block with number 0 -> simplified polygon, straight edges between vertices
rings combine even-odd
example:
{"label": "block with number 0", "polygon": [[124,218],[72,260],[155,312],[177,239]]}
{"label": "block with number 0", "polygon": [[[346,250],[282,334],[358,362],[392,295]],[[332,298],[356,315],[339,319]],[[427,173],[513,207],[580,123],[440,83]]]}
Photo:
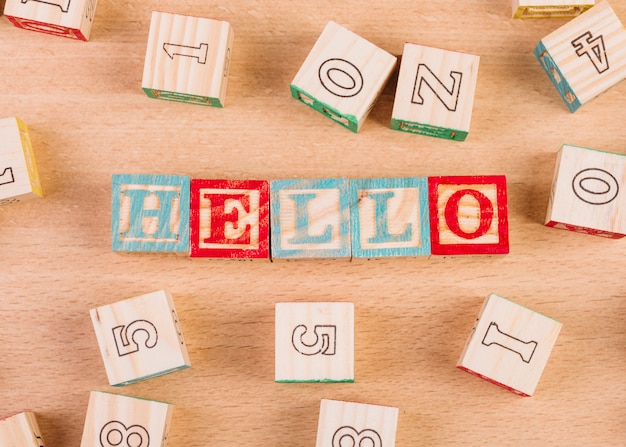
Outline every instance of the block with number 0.
{"label": "block with number 0", "polygon": [[34,412],[23,412],[0,420],[0,446],[5,447],[44,447],[44,442]]}

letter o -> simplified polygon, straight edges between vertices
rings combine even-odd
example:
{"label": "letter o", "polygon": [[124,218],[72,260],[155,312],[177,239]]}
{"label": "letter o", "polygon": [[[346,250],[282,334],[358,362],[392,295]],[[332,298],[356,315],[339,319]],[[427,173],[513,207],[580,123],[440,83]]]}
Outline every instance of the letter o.
{"label": "letter o", "polygon": [[[607,171],[599,168],[588,168],[580,171],[572,178],[572,188],[575,195],[584,202],[593,205],[602,205],[607,204],[614,200],[619,193],[619,184],[616,178]],[[596,188],[600,185],[600,189]]]}
{"label": "letter o", "polygon": [[[465,239],[475,239],[484,235],[488,232],[491,226],[494,214],[493,205],[489,198],[479,191],[471,189],[464,189],[455,192],[451,195],[446,204],[444,214],[446,223],[451,231],[455,234]],[[473,232],[469,233],[464,231],[460,226],[458,213],[460,200],[466,195],[470,195],[478,201],[480,210],[479,224],[477,229]]]}
{"label": "letter o", "polygon": [[331,93],[336,96],[346,98],[353,97],[360,93],[363,87],[363,76],[357,67],[349,61],[339,58],[332,58],[325,61],[320,65],[318,73],[319,79],[323,86]]}

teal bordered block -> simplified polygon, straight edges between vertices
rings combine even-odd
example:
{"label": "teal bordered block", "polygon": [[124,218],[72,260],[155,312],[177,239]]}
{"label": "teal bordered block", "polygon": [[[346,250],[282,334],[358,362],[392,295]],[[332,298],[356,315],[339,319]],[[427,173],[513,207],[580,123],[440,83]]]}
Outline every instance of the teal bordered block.
{"label": "teal bordered block", "polygon": [[411,178],[383,178],[350,180],[350,189],[352,246],[352,256],[356,258],[374,258],[378,257],[430,255],[430,235],[428,193],[428,182],[426,177],[415,177]]}
{"label": "teal bordered block", "polygon": [[270,182],[271,250],[272,259],[325,258],[351,258],[349,200],[348,194],[349,180],[344,178],[332,178],[334,179],[292,180],[276,180]]}
{"label": "teal bordered block", "polygon": [[112,176],[112,247],[115,251],[138,252],[189,252],[189,212],[190,180],[188,176],[173,175],[120,174]]}

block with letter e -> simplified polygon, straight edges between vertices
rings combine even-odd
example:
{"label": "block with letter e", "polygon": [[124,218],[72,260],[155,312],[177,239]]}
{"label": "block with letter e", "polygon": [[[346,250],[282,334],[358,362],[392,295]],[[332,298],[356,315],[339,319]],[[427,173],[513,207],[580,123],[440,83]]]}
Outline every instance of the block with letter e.
{"label": "block with letter e", "polygon": [[522,396],[531,396],[535,390],[541,375],[545,367],[562,326],[560,322],[495,294],[490,294],[485,300],[477,318],[475,325],[457,364],[458,368],[491,382]]}
{"label": "block with letter e", "polygon": [[26,411],[0,420],[0,446],[7,447],[45,447],[41,433],[34,412]]}
{"label": "block with letter e", "polygon": [[258,258],[269,259],[269,182],[262,180],[215,180],[191,179],[190,215],[190,257],[195,258],[218,258],[249,259]]}
{"label": "block with letter e", "polygon": [[409,43],[405,43],[400,68],[390,127],[396,130],[459,141],[465,140],[469,132],[478,72],[480,56]]}
{"label": "block with letter e", "polygon": [[626,155],[601,151],[564,144],[558,152],[546,217],[546,226],[617,239],[626,236]]}
{"label": "block with letter e", "polygon": [[396,63],[396,57],[383,50],[360,36],[330,20],[314,45],[292,82],[290,87],[292,96],[302,102],[354,132],[358,132],[384,87]]}
{"label": "block with letter e", "polygon": [[188,252],[189,242],[189,204],[190,180],[188,176],[174,175],[127,174],[118,174],[112,176],[112,248],[116,251],[141,252]]}
{"label": "block with letter e", "polygon": [[122,386],[190,367],[190,362],[186,346],[172,297],[167,291],[161,290],[89,310],[91,318],[109,382],[112,386]]}
{"label": "block with letter e", "polygon": [[626,53],[622,50],[626,45],[626,30],[607,1],[603,0],[585,12],[567,23],[540,40],[533,52],[546,73],[571,112],[575,111],[580,107],[626,77]]}
{"label": "block with letter e", "polygon": [[432,255],[508,254],[509,248],[508,215],[506,179],[502,174],[492,176],[458,176],[428,177],[429,195],[431,242]]}
{"label": "block with letter e", "polygon": [[270,182],[271,255],[272,259],[343,258],[351,258],[349,192],[349,180],[344,178],[330,178],[328,179],[315,179],[275,180]]}
{"label": "block with letter e", "polygon": [[578,16],[593,6],[596,0],[512,0],[512,16],[515,18],[569,18]]}

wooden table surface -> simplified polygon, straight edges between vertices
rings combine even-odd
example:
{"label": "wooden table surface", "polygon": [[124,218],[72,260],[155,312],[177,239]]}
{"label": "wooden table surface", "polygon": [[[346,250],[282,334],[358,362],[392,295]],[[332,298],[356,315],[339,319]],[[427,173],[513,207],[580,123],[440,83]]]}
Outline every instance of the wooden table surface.
{"label": "wooden table surface", "polygon": [[[509,0],[416,1],[286,1],[108,0],[99,3],[89,43],[17,29],[0,17],[0,117],[18,116],[28,124],[46,198],[0,207],[0,418],[27,409],[35,412],[49,447],[79,446],[90,389],[171,402],[175,407],[168,445],[172,447],[231,446],[311,446],[315,443],[320,399],[326,398],[399,407],[397,446],[508,445],[521,446],[626,445],[626,240],[612,240],[543,227],[556,152],[565,143],[626,154],[626,81],[571,114],[531,53],[538,40],[564,23],[566,19],[512,20]],[[507,256],[272,263],[268,262],[198,261],[171,254],[122,254],[111,251],[111,175],[118,173],[184,174],[195,178],[268,179],[346,177],[350,178],[506,174],[509,194],[510,252]],[[448,141],[389,130],[396,78],[392,78],[359,134],[355,134],[290,98],[289,84],[328,20],[334,20],[398,57],[405,41],[481,55],[471,129],[466,142]],[[150,17],[153,9],[230,21],[236,33],[226,103],[222,109],[150,99],[140,90]],[[172,292],[192,361],[192,368],[121,388],[109,387],[88,309],[160,289]],[[485,297],[492,291],[563,322],[563,328],[533,397],[522,398],[454,368]],[[349,301],[355,303],[355,384],[278,384],[274,382],[274,303],[281,301]],[[626,1],[612,0],[616,14],[626,21]]]}

